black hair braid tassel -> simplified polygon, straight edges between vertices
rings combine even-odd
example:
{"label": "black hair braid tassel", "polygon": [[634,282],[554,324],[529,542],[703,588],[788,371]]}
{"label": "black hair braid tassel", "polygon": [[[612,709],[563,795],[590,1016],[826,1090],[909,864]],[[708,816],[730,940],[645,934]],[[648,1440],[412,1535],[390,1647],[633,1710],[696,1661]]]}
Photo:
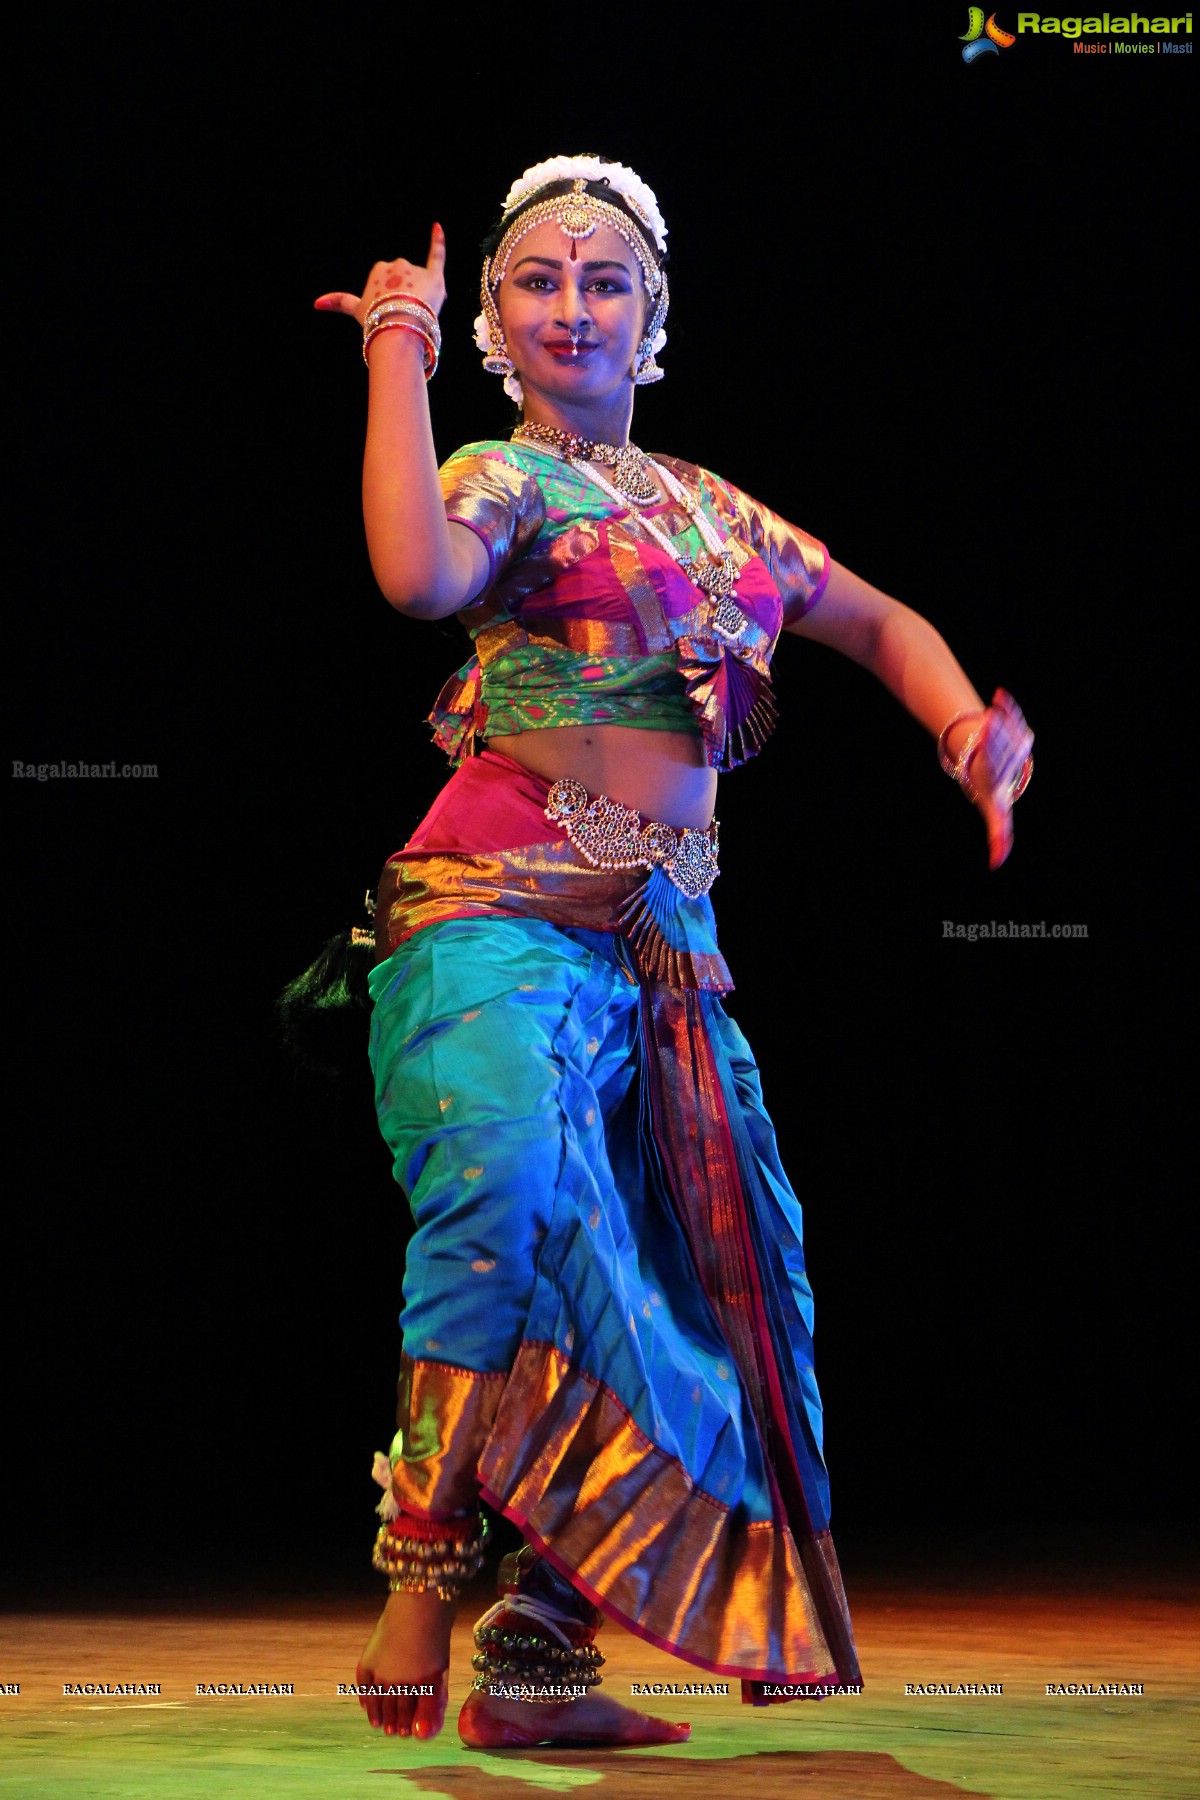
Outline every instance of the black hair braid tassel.
{"label": "black hair braid tassel", "polygon": [[[276,999],[274,1008],[280,1040],[285,1051],[307,1070],[334,1080],[361,1075],[366,1067],[367,1022],[371,1005],[367,981],[375,959],[374,928],[354,926],[335,935],[325,943],[309,967],[286,985]],[[364,901],[369,920],[374,915],[374,900],[369,890]]]}

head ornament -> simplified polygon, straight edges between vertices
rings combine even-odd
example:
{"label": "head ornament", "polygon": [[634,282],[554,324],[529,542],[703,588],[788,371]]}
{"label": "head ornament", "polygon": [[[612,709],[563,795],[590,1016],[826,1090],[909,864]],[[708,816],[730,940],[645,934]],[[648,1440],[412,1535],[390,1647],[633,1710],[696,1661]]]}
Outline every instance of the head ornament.
{"label": "head ornament", "polygon": [[[524,394],[505,343],[496,296],[517,244],[531,231],[552,220],[573,243],[589,238],[600,224],[608,225],[620,235],[638,260],[646,293],[654,303],[637,353],[634,380],[643,386],[663,377],[654,357],[667,341],[663,326],[669,301],[667,280],[658,260],[665,252],[666,229],[654,193],[630,168],[592,156],[558,156],[532,166],[513,184],[505,198],[501,236],[494,252],[484,260],[481,281],[481,311],[475,322],[476,345],[483,353],[485,369],[504,376],[505,391],[520,405]],[[630,212],[588,192],[588,184],[604,183]],[[536,197],[545,187],[569,180],[570,190],[538,201]]]}

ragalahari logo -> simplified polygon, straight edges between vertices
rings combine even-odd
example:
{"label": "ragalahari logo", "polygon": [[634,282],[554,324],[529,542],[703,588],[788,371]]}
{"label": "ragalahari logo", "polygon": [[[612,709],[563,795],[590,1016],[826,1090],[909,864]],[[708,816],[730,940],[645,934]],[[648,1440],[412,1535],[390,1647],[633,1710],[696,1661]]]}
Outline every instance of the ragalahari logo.
{"label": "ragalahari logo", "polygon": [[1012,47],[1016,37],[997,26],[994,13],[985,19],[982,7],[971,5],[968,9],[969,29],[960,40],[964,46],[962,51],[963,61],[969,64],[983,54],[998,54],[1000,49]]}

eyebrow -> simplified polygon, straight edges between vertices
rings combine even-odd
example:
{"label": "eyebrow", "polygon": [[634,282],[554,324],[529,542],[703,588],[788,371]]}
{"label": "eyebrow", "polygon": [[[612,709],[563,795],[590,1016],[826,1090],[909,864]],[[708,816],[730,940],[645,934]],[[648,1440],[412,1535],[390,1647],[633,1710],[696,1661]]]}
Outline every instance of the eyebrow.
{"label": "eyebrow", "polygon": [[[628,276],[631,270],[617,259],[601,259],[603,260],[586,261],[581,265],[585,272],[611,268],[619,269]],[[538,264],[556,270],[561,270],[563,266],[562,260],[530,256],[526,256],[514,265],[514,270],[528,263]]]}

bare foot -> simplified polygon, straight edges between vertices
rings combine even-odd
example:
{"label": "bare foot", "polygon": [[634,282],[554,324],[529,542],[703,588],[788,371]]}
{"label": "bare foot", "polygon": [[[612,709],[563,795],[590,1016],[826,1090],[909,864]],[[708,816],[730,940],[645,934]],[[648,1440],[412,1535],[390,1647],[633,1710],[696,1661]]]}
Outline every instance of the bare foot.
{"label": "bare foot", "polygon": [[655,1718],[594,1692],[574,1700],[552,1704],[506,1699],[473,1689],[459,1716],[459,1735],[465,1745],[478,1748],[527,1747],[544,1744],[566,1747],[603,1747],[646,1746],[687,1741],[691,1726]]}
{"label": "bare foot", "polygon": [[359,1694],[359,1700],[372,1727],[381,1727],[387,1735],[433,1738],[441,1731],[448,1703],[448,1670],[451,1629],[457,1609],[454,1601],[443,1601],[433,1592],[391,1594],[363,1652],[356,1671],[356,1686],[379,1689],[433,1687],[431,1694],[387,1693]]}

